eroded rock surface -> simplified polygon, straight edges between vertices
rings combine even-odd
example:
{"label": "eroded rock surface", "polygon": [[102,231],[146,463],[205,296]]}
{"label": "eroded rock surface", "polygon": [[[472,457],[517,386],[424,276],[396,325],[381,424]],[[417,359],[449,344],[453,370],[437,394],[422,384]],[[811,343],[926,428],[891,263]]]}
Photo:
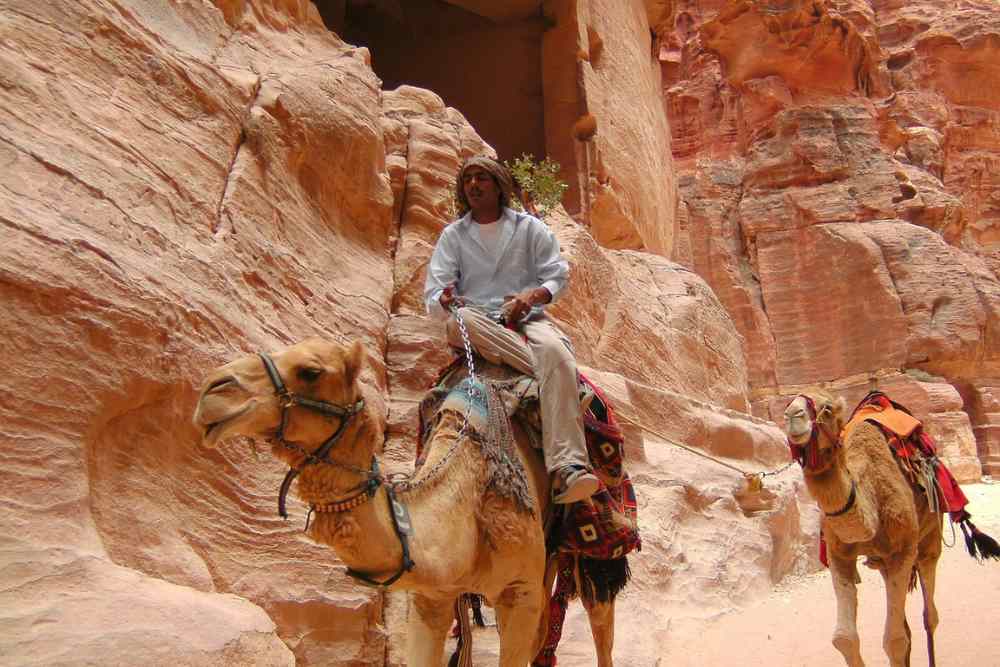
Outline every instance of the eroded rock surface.
{"label": "eroded rock surface", "polygon": [[[688,218],[684,227],[690,254],[676,255],[708,280],[743,336],[755,406],[762,407],[774,396],[794,395],[795,387],[821,382],[851,386],[853,375],[912,370],[928,373],[966,399],[951,411],[928,413],[931,429],[940,431],[964,482],[979,479],[971,443],[976,432],[983,461],[991,453],[991,419],[975,408],[975,396],[992,383],[1000,353],[996,343],[997,273],[995,234],[1000,183],[996,182],[998,108],[995,92],[1000,79],[996,55],[1000,32],[995,3],[977,0],[952,3],[840,0],[805,0],[765,5],[742,1],[695,0],[666,7],[647,2],[656,27],[680,193]],[[779,419],[779,413],[754,408],[757,414]],[[965,414],[973,420],[968,428],[955,414]]]}
{"label": "eroded rock surface", "polygon": [[[239,353],[270,349],[312,335],[363,340],[369,353],[363,380],[378,390],[387,422],[387,468],[406,472],[412,461],[415,404],[439,364],[449,360],[439,325],[422,315],[423,266],[451,210],[451,181],[462,158],[492,150],[462,116],[433,92],[406,86],[386,92],[370,67],[371,55],[328,32],[307,0],[254,0],[193,4],[85,1],[76,3],[7,3],[0,39],[0,222],[6,231],[0,275],[5,307],[0,412],[8,461],[0,470],[5,655],[24,663],[144,657],[157,664],[397,664],[406,606],[348,582],[333,554],[300,535],[306,508],[293,503],[290,523],[276,518],[273,503],[283,470],[242,440],[205,452],[189,424],[197,384],[206,370]],[[973,433],[984,461],[1000,462],[997,351],[996,104],[981,93],[995,75],[994,17],[983,2],[963,2],[946,11],[933,3],[794,2],[762,19],[759,2],[596,2],[572,19],[567,68],[550,91],[570,90],[555,126],[568,133],[582,110],[594,113],[599,128],[580,164],[595,195],[589,232],[560,211],[549,219],[574,267],[571,288],[551,312],[572,337],[585,371],[604,387],[626,421],[628,455],[639,494],[645,550],[633,559],[635,583],[619,606],[618,655],[623,665],[647,663],[674,614],[706,615],[737,606],[788,574],[814,568],[817,516],[794,469],[768,481],[772,509],[747,515],[737,502],[742,477],[697,455],[707,454],[749,471],[774,470],[788,460],[775,409],[795,385],[836,379],[849,397],[862,394],[871,373],[928,423],[960,478],[979,475]],[[560,664],[590,664],[586,623],[575,610]],[[666,84],[667,127],[654,104],[656,55]],[[950,82],[955,67],[975,73],[970,87]],[[760,48],[747,59],[739,43]]]}
{"label": "eroded rock surface", "polygon": [[384,646],[380,597],[347,583],[331,553],[300,536],[303,507],[296,505],[291,523],[276,518],[273,498],[282,473],[270,460],[255,460],[246,442],[203,452],[190,425],[195,389],[206,370],[239,353],[275,347],[313,334],[365,340],[371,355],[366,381],[385,387],[383,354],[392,288],[392,192],[385,164],[380,85],[367,64],[367,56],[326,31],[309,1],[298,2],[166,3],[6,3],[0,23],[3,99],[0,109],[0,221],[5,231],[2,263],[4,372],[0,412],[8,461],[0,472],[4,501],[2,536],[6,658],[16,663],[79,663],[91,656],[125,664],[148,659],[156,664],[383,664]]}

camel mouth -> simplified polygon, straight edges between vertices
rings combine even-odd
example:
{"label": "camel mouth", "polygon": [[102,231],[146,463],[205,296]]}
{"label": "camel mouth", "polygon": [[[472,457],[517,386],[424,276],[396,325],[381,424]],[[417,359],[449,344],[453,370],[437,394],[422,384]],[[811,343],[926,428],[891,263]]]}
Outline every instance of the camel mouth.
{"label": "camel mouth", "polygon": [[246,404],[239,409],[218,420],[211,422],[202,425],[202,444],[207,447],[213,447],[224,440],[227,427],[232,425],[234,421],[248,412],[253,406],[253,402]]}

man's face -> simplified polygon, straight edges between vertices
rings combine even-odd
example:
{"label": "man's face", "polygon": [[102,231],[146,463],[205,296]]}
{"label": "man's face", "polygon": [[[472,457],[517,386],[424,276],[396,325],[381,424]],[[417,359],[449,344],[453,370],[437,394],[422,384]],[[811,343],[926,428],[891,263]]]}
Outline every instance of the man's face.
{"label": "man's face", "polygon": [[464,170],[462,178],[462,187],[471,208],[475,209],[487,205],[491,205],[499,201],[499,188],[491,175],[480,166],[473,165]]}

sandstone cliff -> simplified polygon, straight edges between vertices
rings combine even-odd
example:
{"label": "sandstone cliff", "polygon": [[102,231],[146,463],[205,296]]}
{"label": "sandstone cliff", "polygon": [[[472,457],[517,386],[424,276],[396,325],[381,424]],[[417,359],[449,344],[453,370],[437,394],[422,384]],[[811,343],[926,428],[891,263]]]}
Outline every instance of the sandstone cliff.
{"label": "sandstone cliff", "polygon": [[[7,611],[0,651],[11,664],[143,661],[152,664],[304,664],[380,665],[398,660],[392,638],[401,632],[401,610],[347,581],[332,554],[302,538],[299,521],[279,521],[272,506],[282,470],[244,441],[203,452],[189,423],[196,385],[207,369],[240,352],[275,347],[316,333],[340,340],[361,339],[370,351],[364,381],[381,390],[389,427],[386,457],[397,470],[410,466],[413,401],[445,353],[434,325],[418,314],[422,265],[448,213],[450,180],[461,157],[490,150],[464,118],[429,91],[408,87],[386,92],[370,67],[371,56],[328,31],[310,2],[124,3],[89,0],[77,3],[6,3],[3,7],[0,123],[3,321],[3,435],[2,604]],[[561,214],[551,220],[575,266],[573,290],[555,311],[578,343],[582,360],[628,413],[672,437],[760,470],[785,460],[779,430],[751,416],[744,352],[721,304],[697,275],[656,255],[603,249],[588,232]],[[657,609],[663,594],[696,610],[726,605],[808,563],[812,545],[808,505],[800,506],[793,477],[782,482],[776,512],[746,519],[731,498],[739,476],[709,468],[631,429],[629,447],[641,493],[647,548],[635,562],[637,585],[623,622]],[[673,191],[636,201],[643,177],[670,183],[670,155],[652,152],[662,171],[606,181],[606,198],[633,197],[612,207],[636,226],[641,244],[669,248]],[[592,156],[625,170],[609,128]],[[617,47],[634,54],[624,32],[607,40],[612,68]],[[714,537],[721,523],[732,539],[720,546]],[[630,21],[641,28],[639,5],[628,7]]]}
{"label": "sandstone cliff", "polygon": [[875,383],[912,407],[941,441],[946,459],[964,482],[998,470],[997,423],[993,394],[999,365],[996,242],[1000,185],[994,168],[1000,155],[997,50],[1000,28],[996,3],[985,0],[949,3],[881,0],[797,0],[781,3],[690,1],[652,4],[684,213],[677,258],[693,267],[715,290],[744,338],[756,415],[777,420],[786,398],[802,385],[825,383],[855,401]]}

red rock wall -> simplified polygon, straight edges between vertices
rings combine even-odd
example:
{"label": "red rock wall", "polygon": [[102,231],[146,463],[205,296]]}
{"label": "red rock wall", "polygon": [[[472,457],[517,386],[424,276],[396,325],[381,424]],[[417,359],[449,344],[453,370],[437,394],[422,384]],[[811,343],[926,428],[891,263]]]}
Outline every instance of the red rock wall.
{"label": "red rock wall", "polygon": [[5,464],[1,466],[3,581],[0,603],[8,612],[0,652],[10,664],[71,663],[382,665],[385,647],[380,597],[347,583],[329,552],[301,538],[302,507],[296,504],[292,523],[277,519],[273,500],[283,472],[268,459],[257,460],[245,442],[202,452],[190,423],[196,386],[206,370],[233,356],[316,334],[363,340],[371,353],[367,381],[385,387],[384,344],[392,282],[391,245],[393,196],[385,166],[380,87],[362,53],[327,32],[309,2],[115,3],[94,0],[70,3],[7,2],[1,11],[0,224],[4,228],[0,277],[4,307],[0,416]]}
{"label": "red rock wall", "polygon": [[[396,665],[406,607],[347,581],[338,560],[300,535],[305,508],[294,502],[289,523],[275,517],[274,500],[283,469],[243,440],[204,452],[190,424],[196,387],[207,370],[240,353],[271,349],[311,335],[362,340],[369,351],[363,381],[380,391],[387,420],[387,468],[410,469],[414,403],[446,353],[438,326],[421,315],[422,268],[449,214],[451,181],[462,157],[491,150],[467,121],[433,92],[407,86],[385,92],[370,66],[370,54],[330,34],[307,0],[220,0],[210,3],[84,0],[77,3],[7,2],[0,23],[0,223],[5,231],[0,268],[3,303],[0,396],[4,465],[0,467],[0,548],[4,554],[0,600],[7,614],[0,652],[9,662],[97,662],[169,664]],[[777,468],[788,456],[776,425],[747,415],[752,396],[743,344],[720,300],[697,274],[658,255],[607,247],[561,211],[550,220],[574,266],[571,289],[552,311],[576,342],[582,365],[607,388],[622,415],[657,431],[657,436],[630,424],[628,448],[639,493],[646,547],[632,563],[637,584],[619,613],[619,656],[625,665],[648,661],[675,614],[703,616],[761,593],[789,572],[811,569],[817,519],[794,472],[773,483],[774,511],[745,517],[733,497],[741,477],[666,443],[673,439],[752,471]],[[583,25],[604,33],[606,70],[593,72],[590,91],[606,129],[597,134],[617,204],[647,248],[670,251],[673,219],[666,123],[655,119],[648,134],[635,135],[652,112],[649,38],[638,3],[604,3]],[[614,88],[616,75],[640,92],[637,115]],[[630,160],[617,151],[638,136],[649,143]],[[578,640],[587,627],[577,619],[567,631]],[[635,61],[649,57],[634,79],[625,77]]]}
{"label": "red rock wall", "polygon": [[[853,395],[870,384],[867,375],[883,375],[882,385],[914,397],[913,409],[927,416],[941,438],[946,458],[967,482],[980,477],[974,433],[987,471],[996,470],[992,412],[975,408],[977,398],[995,384],[999,360],[996,244],[1000,190],[995,168],[1000,151],[997,140],[1000,24],[995,3],[979,0],[952,3],[843,0],[796,0],[775,6],[740,0],[683,0],[672,3],[647,3],[656,28],[684,216],[679,248],[690,247],[690,256],[674,255],[694,267],[718,294],[742,334],[757,414],[779,420],[781,400],[802,385],[824,383]],[[959,402],[948,406],[919,398],[926,393],[948,393]]]}
{"label": "red rock wall", "polygon": [[[547,152],[564,167],[563,176],[570,186],[565,202],[569,211],[588,225],[595,239],[605,247],[639,249],[669,257],[674,249],[677,197],[670,155],[669,130],[661,101],[660,80],[644,4],[638,0],[554,0],[545,3],[546,14],[552,24],[545,34],[543,46],[543,73]],[[596,122],[596,135],[583,141],[574,133],[577,120],[588,113]]]}

